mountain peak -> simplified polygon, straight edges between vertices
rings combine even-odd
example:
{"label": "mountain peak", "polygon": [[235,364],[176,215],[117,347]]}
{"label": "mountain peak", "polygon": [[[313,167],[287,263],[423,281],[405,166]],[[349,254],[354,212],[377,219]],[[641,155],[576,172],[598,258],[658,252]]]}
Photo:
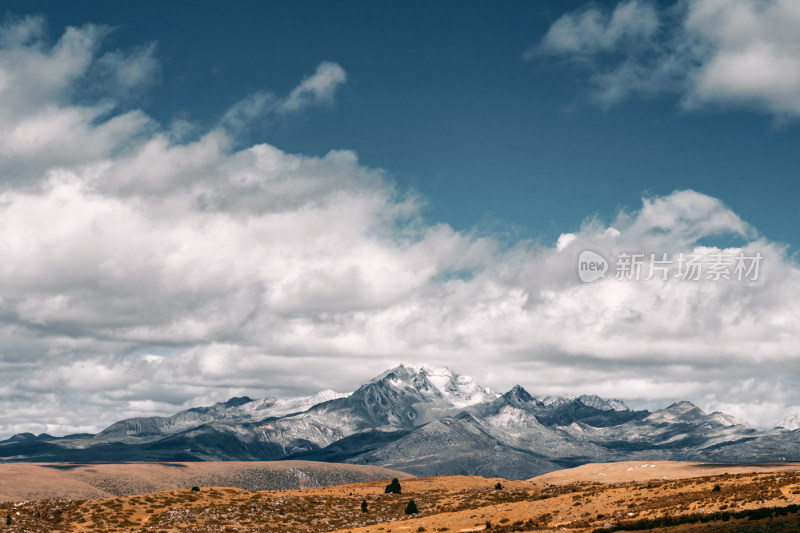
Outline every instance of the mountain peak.
{"label": "mountain peak", "polygon": [[489,388],[477,384],[473,378],[455,372],[446,367],[437,367],[421,364],[403,363],[377,376],[369,383],[375,383],[386,380],[398,388],[414,388],[421,392],[426,392],[430,385],[449,403],[455,407],[465,407],[489,400],[495,399],[500,396]]}
{"label": "mountain peak", "polygon": [[7,440],[10,441],[22,441],[26,440],[35,439],[36,437],[33,433],[28,432],[22,433],[15,434]]}
{"label": "mountain peak", "polygon": [[566,404],[577,401],[581,402],[583,405],[604,411],[630,411],[629,407],[621,400],[613,399],[608,399],[595,395],[584,394],[579,396],[567,395],[537,397],[534,399],[549,407],[559,407]]}
{"label": "mountain peak", "polygon": [[253,401],[252,399],[246,396],[239,397],[234,397],[221,404],[224,406],[227,407],[237,407]]}
{"label": "mountain peak", "polygon": [[800,429],[800,414],[793,414],[788,416],[776,425],[776,428],[782,428],[791,431],[795,430]]}
{"label": "mountain peak", "polygon": [[517,384],[510,390],[502,395],[505,399],[512,403],[529,403],[534,401],[534,398],[521,386]]}
{"label": "mountain peak", "polygon": [[695,409],[699,411],[704,415],[706,414],[696,406],[692,402],[684,400],[679,402],[674,403],[664,409],[673,412],[680,413],[684,413],[689,412]]}
{"label": "mountain peak", "polygon": [[581,395],[578,399],[587,406],[594,407],[603,410],[626,411],[630,411],[630,408],[621,400],[610,398],[602,398],[596,395]]}
{"label": "mountain peak", "polygon": [[707,414],[691,402],[687,401],[681,401],[672,404],[665,408],[652,413],[647,419],[654,422],[665,422],[670,423],[696,421],[707,417]]}
{"label": "mountain peak", "polygon": [[423,375],[428,376],[432,375],[447,376],[453,376],[457,374],[445,366],[439,367],[435,367],[423,364],[415,364],[404,362],[383,372],[371,380],[371,382],[377,382],[382,380],[391,375],[399,377],[411,377]]}

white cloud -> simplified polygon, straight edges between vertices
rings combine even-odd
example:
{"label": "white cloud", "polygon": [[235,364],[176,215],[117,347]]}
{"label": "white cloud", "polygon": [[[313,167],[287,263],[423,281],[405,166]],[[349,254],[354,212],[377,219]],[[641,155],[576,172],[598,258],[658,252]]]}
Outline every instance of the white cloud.
{"label": "white cloud", "polygon": [[222,123],[234,131],[243,129],[247,127],[256,120],[275,112],[276,108],[280,105],[279,101],[273,94],[263,91],[259,91],[243,99],[236,103],[227,110],[222,119]]}
{"label": "white cloud", "polygon": [[136,111],[113,115],[113,104],[106,102],[88,106],[79,106],[68,101],[71,90],[89,71],[102,38],[107,32],[105,28],[89,25],[79,28],[68,28],[60,39],[50,48],[45,43],[42,19],[27,18],[19,22],[0,28],[0,42],[5,43],[0,51],[0,155],[3,159],[4,181],[8,183],[39,181],[50,168],[65,165],[74,165],[104,157],[131,142],[148,128],[150,121],[143,113]]}
{"label": "white cloud", "polygon": [[[600,50],[611,50],[625,40],[649,39],[657,30],[659,23],[657,12],[651,4],[637,0],[631,0],[618,4],[611,14],[594,6],[577,12],[565,14],[552,25],[542,40],[539,51],[547,53],[594,53]],[[533,48],[527,53],[529,58],[537,49]]]}
{"label": "white cloud", "polygon": [[707,53],[701,66],[689,74],[693,90],[687,97],[688,106],[707,103],[732,104],[751,106],[778,114],[800,115],[800,5],[794,0],[777,0],[770,2],[758,2],[754,0],[739,0],[724,2],[705,0],[692,4],[685,22],[686,32],[703,40]]}
{"label": "white cloud", "polygon": [[[612,51],[622,55],[622,59],[598,59],[593,62],[594,97],[606,105],[635,94],[673,92],[682,95],[682,105],[689,110],[708,106],[749,108],[777,115],[795,117],[800,114],[800,9],[794,0],[693,0],[663,11],[660,17],[664,32],[654,32],[656,16],[627,16],[615,27],[613,20],[622,8],[635,12],[630,3],[619,3],[612,17],[595,7],[576,13],[567,13],[554,23],[540,44],[540,50],[561,54],[578,54],[583,58],[595,54]],[[636,46],[622,46],[623,35],[639,37]]]}
{"label": "white cloud", "polygon": [[[69,96],[74,83],[92,67],[94,30],[71,30],[50,49],[36,35],[36,23],[27,20],[5,30],[0,66],[3,79],[41,79],[34,65],[54,61],[61,89],[44,93],[16,88],[0,101],[0,129],[5,136],[0,172],[12,175],[0,195],[0,436],[27,430],[56,432],[93,430],[126,416],[170,413],[179,407],[225,399],[231,395],[304,394],[327,388],[348,390],[400,360],[447,364],[501,390],[519,382],[535,392],[596,392],[641,402],[664,402],[689,398],[708,405],[738,406],[735,414],[771,425],[782,405],[800,405],[797,365],[800,270],[780,246],[763,238],[720,201],[690,190],[644,200],[640,209],[621,213],[610,224],[592,218],[552,247],[521,243],[507,250],[489,237],[422,222],[420,199],[397,189],[381,170],[364,167],[351,151],[333,151],[321,157],[294,155],[265,144],[236,149],[235,129],[215,128],[185,142],[138,111],[116,114],[113,107],[74,105]],[[757,283],[663,281],[578,283],[575,274],[576,253],[585,246],[611,256],[620,250],[691,252],[721,234],[741,239],[744,250],[764,254],[763,276]],[[324,81],[300,82],[303,95],[313,87],[333,87]],[[65,38],[84,45],[63,46]]]}
{"label": "white cloud", "polygon": [[159,70],[158,62],[155,57],[156,43],[150,43],[149,45],[143,46],[129,52],[118,50],[106,53],[97,62],[103,76],[108,76],[112,91],[119,95],[125,96],[142,89],[154,82]]}
{"label": "white cloud", "polygon": [[333,103],[336,90],[346,82],[346,73],[343,68],[336,63],[325,61],[318,66],[314,74],[304,79],[285,98],[279,98],[267,91],[259,91],[241,100],[232,106],[224,115],[221,122],[223,126],[235,132],[246,128],[258,120],[268,120],[271,115],[289,115],[298,113],[311,106],[318,105],[329,105]]}
{"label": "white cloud", "polygon": [[320,64],[313,75],[303,80],[290,94],[286,100],[282,102],[281,107],[283,111],[296,111],[310,105],[327,104],[332,103],[336,89],[346,81],[346,73],[338,64],[326,61]]}

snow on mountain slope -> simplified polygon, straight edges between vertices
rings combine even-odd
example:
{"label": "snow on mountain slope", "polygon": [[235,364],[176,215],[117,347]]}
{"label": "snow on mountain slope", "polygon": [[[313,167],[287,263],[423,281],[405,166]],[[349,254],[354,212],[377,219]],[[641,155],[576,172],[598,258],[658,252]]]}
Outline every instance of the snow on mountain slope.
{"label": "snow on mountain slope", "polygon": [[187,409],[169,417],[146,417],[123,420],[96,434],[45,440],[24,435],[0,442],[0,460],[51,462],[219,460],[274,460],[294,457],[373,464],[401,463],[416,474],[475,473],[527,478],[533,474],[566,465],[618,460],[623,458],[738,461],[791,459],[800,457],[800,432],[786,431],[800,426],[800,416],[788,417],[778,429],[763,433],[738,423],[734,418],[719,412],[707,414],[690,402],[680,402],[655,412],[630,410],[624,403],[591,395],[535,398],[519,385],[500,395],[447,368],[403,364],[386,371],[348,395],[326,390],[312,396],[286,399],[238,397],[209,406]]}
{"label": "snow on mountain slope", "polygon": [[791,431],[795,430],[800,429],[800,415],[794,414],[785,418],[780,422],[776,426],[776,428],[782,428]]}
{"label": "snow on mountain slope", "polygon": [[249,414],[255,419],[262,419],[283,416],[293,413],[297,413],[306,411],[316,405],[329,401],[350,396],[353,393],[340,393],[330,390],[324,390],[314,395],[305,397],[288,398],[284,399],[266,398],[248,403],[241,406],[241,410]]}
{"label": "snow on mountain slope", "polygon": [[705,412],[690,402],[686,401],[683,401],[673,404],[663,409],[656,411],[645,419],[652,423],[684,423],[692,421],[697,422],[708,416]]}
{"label": "snow on mountain slope", "polygon": [[733,416],[724,413],[722,412],[716,411],[708,415],[707,419],[710,423],[725,426],[745,425],[742,421]]}
{"label": "snow on mountain slope", "polygon": [[314,406],[334,399],[347,397],[352,393],[342,394],[326,389],[312,396],[280,399],[270,397],[259,400],[252,400],[247,397],[233,398],[225,402],[220,402],[212,406],[187,409],[169,417],[144,417],[127,419],[114,423],[92,438],[96,441],[115,442],[157,438],[191,429],[207,423],[219,422],[242,423],[255,422],[269,418],[285,416],[294,413],[304,412]]}
{"label": "snow on mountain slope", "polygon": [[420,476],[451,475],[473,475],[496,476],[521,479],[524,472],[545,472],[559,469],[557,465],[538,453],[506,445],[498,441],[486,431],[482,424],[465,412],[455,417],[446,417],[423,426],[397,439],[350,458],[346,462],[377,465],[391,464],[404,471]]}
{"label": "snow on mountain slope", "polygon": [[707,414],[690,402],[684,400],[652,413],[641,419],[635,419],[625,423],[603,428],[592,427],[581,423],[577,426],[570,426],[561,428],[577,438],[582,438],[597,442],[614,443],[621,451],[651,448],[661,448],[679,451],[677,456],[686,457],[686,451],[696,453],[699,449],[754,437],[757,433],[754,429],[736,423],[734,418],[719,412]]}
{"label": "snow on mountain slope", "polygon": [[407,365],[426,377],[453,406],[461,408],[497,398],[500,394],[478,384],[470,377],[456,373],[445,367],[432,367],[425,365]]}
{"label": "snow on mountain slope", "polygon": [[600,452],[599,448],[590,444],[578,442],[570,435],[557,429],[545,427],[538,422],[535,416],[523,409],[509,405],[501,406],[496,413],[480,419],[475,419],[486,431],[500,442],[520,449],[531,450],[541,454],[546,450],[548,457],[560,457],[582,455]]}
{"label": "snow on mountain slope", "polygon": [[708,414],[690,402],[686,401],[682,401],[671,405],[664,409],[655,412],[650,415],[647,420],[654,423],[692,423],[711,428],[741,426],[745,425],[734,417],[718,411]]}
{"label": "snow on mountain slope", "polygon": [[420,391],[419,385],[420,377],[432,385],[451,406],[461,408],[497,398],[500,394],[478,384],[471,377],[459,374],[445,367],[434,367],[426,365],[404,363],[383,373],[372,380],[371,384],[380,381],[390,375],[394,376],[390,383],[394,386],[400,388],[408,388],[413,387]]}
{"label": "snow on mountain slope", "polygon": [[559,395],[557,396],[550,396],[536,397],[535,399],[548,407],[557,407],[577,400],[590,407],[602,410],[627,411],[631,410],[626,404],[620,400],[614,399],[605,399],[595,395],[582,395],[578,396],[570,395]]}
{"label": "snow on mountain slope", "polygon": [[305,435],[312,435],[308,440],[319,446],[328,446],[331,438],[342,438],[374,427],[389,426],[399,428],[415,428],[458,413],[463,407],[495,400],[499,395],[487,388],[480,386],[471,378],[457,374],[448,369],[417,365],[402,364],[377,376],[351,394],[324,403],[320,403],[303,412],[295,412],[271,423],[273,429],[266,432],[265,437],[275,444],[282,443],[286,435],[296,440]]}

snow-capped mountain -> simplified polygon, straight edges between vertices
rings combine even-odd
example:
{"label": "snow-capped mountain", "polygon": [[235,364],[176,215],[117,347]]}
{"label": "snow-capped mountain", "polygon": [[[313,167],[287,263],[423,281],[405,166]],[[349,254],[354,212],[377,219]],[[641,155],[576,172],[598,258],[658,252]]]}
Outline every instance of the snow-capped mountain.
{"label": "snow-capped mountain", "polygon": [[456,373],[445,367],[433,367],[425,365],[407,365],[402,365],[427,378],[450,404],[454,407],[462,408],[479,403],[493,400],[501,395],[488,388],[477,384],[473,378]]}
{"label": "snow-capped mountain", "polygon": [[255,419],[262,419],[307,411],[307,410],[316,405],[329,401],[350,396],[353,392],[347,393],[338,393],[328,389],[311,396],[290,398],[285,399],[267,398],[246,403],[241,406],[242,411],[248,413]]}
{"label": "snow-capped mountain", "polygon": [[518,385],[501,395],[448,368],[403,364],[380,374],[351,393],[321,392],[312,396],[288,399],[239,397],[210,406],[189,409],[168,417],[145,417],[122,420],[97,433],[63,437],[18,435],[0,443],[0,461],[77,462],[239,460],[274,460],[290,458],[377,465],[400,469],[417,475],[474,474],[526,478],[543,472],[591,462],[637,459],[649,460],[744,461],[800,460],[800,435],[797,416],[786,418],[776,430],[761,432],[741,424],[723,412],[706,413],[690,402],[679,402],[654,412],[633,410],[620,401],[591,395],[569,396],[534,396]]}
{"label": "snow-capped mountain", "polygon": [[244,423],[249,422],[256,422],[267,419],[306,411],[316,405],[332,400],[349,396],[351,393],[341,394],[328,389],[311,396],[281,399],[269,398],[254,400],[247,397],[236,397],[209,407],[192,408],[168,417],[146,417],[126,419],[113,424],[99,433],[94,440],[111,442],[141,440],[150,440],[161,437],[166,434],[189,430],[206,423],[223,421]]}
{"label": "snow-capped mountain", "polygon": [[800,429],[800,415],[796,414],[788,416],[776,425],[776,428],[780,428],[791,431],[795,430]]}
{"label": "snow-capped mountain", "polygon": [[615,399],[605,399],[595,395],[581,395],[579,396],[565,395],[560,396],[551,396],[537,397],[536,399],[547,406],[557,407],[577,400],[590,407],[603,410],[626,411],[631,410],[623,401]]}

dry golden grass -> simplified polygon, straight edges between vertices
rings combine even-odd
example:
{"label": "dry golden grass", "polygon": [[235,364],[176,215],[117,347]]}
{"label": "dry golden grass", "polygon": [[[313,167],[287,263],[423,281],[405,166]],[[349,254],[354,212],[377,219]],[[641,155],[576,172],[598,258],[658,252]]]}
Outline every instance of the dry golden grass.
{"label": "dry golden grass", "polygon": [[13,501],[43,499],[88,499],[139,494],[198,486],[229,486],[252,490],[284,489],[349,483],[389,477],[409,477],[404,473],[373,466],[297,461],[254,462],[198,462],[87,464],[11,463],[0,463],[0,501]]}
{"label": "dry golden grass", "polygon": [[[116,532],[301,532],[378,533],[487,531],[494,533],[567,529],[575,531],[650,530],[666,531],[747,530],[756,524],[764,531],[789,531],[800,526],[800,474],[791,469],[780,471],[775,470],[743,473],[719,472],[701,477],[601,483],[584,481],[562,484],[462,476],[401,479],[402,494],[383,494],[387,480],[311,489],[253,492],[240,489],[216,487],[89,500],[51,500],[0,504],[0,531],[63,532],[111,531]],[[404,508],[412,497],[419,507],[419,515],[406,516]],[[367,501],[368,513],[361,513],[361,501]],[[7,516],[11,516],[11,524],[2,529]],[[494,488],[499,481],[503,489]]]}
{"label": "dry golden grass", "polygon": [[793,471],[800,471],[800,463],[768,463],[734,464],[706,463],[671,461],[624,461],[612,463],[592,463],[573,468],[548,473],[531,479],[537,483],[550,484],[566,484],[578,482],[587,482],[614,483],[633,481],[644,481],[654,479],[679,479],[728,473],[732,474],[762,472]]}

